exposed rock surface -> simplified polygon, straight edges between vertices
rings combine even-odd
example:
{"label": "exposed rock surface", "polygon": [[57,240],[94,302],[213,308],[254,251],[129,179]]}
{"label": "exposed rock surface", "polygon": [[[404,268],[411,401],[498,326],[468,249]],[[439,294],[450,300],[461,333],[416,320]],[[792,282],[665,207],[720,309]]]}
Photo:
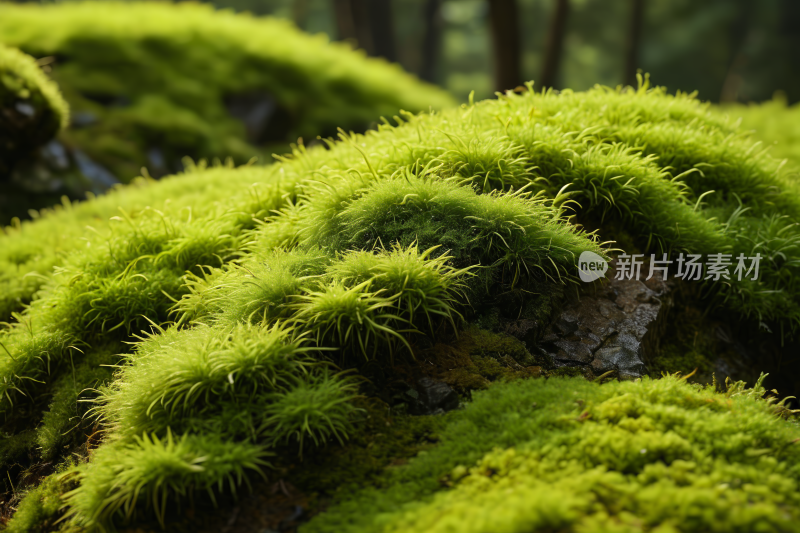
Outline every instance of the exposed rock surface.
{"label": "exposed rock surface", "polygon": [[406,400],[408,404],[410,413],[418,415],[439,414],[458,408],[459,404],[459,398],[455,390],[445,383],[426,377],[418,379],[416,389],[411,389],[406,392]]}
{"label": "exposed rock surface", "polygon": [[659,339],[664,330],[667,313],[672,304],[670,283],[665,281],[657,271],[650,280],[617,279],[613,261],[605,282],[581,285],[579,295],[570,297],[552,324],[546,328],[538,343],[538,351],[551,358],[556,367],[588,367],[596,375],[616,370],[620,378],[638,378],[648,373],[644,362],[657,350]]}

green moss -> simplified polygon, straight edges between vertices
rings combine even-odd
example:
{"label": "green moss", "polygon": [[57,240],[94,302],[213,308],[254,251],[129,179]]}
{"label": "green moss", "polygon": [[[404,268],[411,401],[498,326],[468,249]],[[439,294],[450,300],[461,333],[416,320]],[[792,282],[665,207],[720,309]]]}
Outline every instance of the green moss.
{"label": "green moss", "polygon": [[[2,194],[7,195],[16,191],[15,185],[8,185],[12,170],[18,161],[23,160],[41,145],[53,138],[59,130],[65,128],[69,119],[69,109],[57,86],[40,68],[35,59],[17,49],[6,46],[0,42],[0,113],[2,113],[2,128],[0,128],[0,179],[3,183]],[[13,199],[0,201],[0,207],[5,211],[12,207]]]}
{"label": "green moss", "polygon": [[524,344],[516,338],[506,335],[498,334],[485,330],[473,328],[467,332],[470,337],[473,345],[470,350],[470,355],[477,355],[510,356],[518,362],[528,362],[531,357]]}
{"label": "green moss", "polygon": [[59,455],[60,448],[66,446],[80,444],[85,440],[84,432],[89,429],[85,415],[89,409],[89,402],[97,389],[111,380],[113,371],[110,367],[119,363],[117,353],[123,351],[123,345],[113,345],[109,347],[94,348],[72,371],[65,372],[52,386],[52,397],[48,410],[43,414],[41,426],[36,429],[36,443],[40,449],[41,456],[44,461],[50,461]]}
{"label": "green moss", "polygon": [[437,377],[454,388],[463,395],[470,396],[472,391],[487,388],[492,381],[522,379],[542,376],[541,362],[526,349],[525,344],[511,336],[471,326],[459,333],[459,337],[445,344],[437,344],[430,352],[430,356],[437,366]]}
{"label": "green moss", "polygon": [[[177,5],[155,2],[73,2],[65,4],[41,5],[4,4],[0,9],[0,42],[15,46],[36,57],[53,56],[52,73],[76,113],[94,117],[94,122],[65,132],[63,142],[79,148],[126,183],[146,165],[155,176],[179,170],[181,157],[233,159],[240,164],[257,155],[268,161],[272,152],[284,153],[297,138],[335,135],[337,127],[362,131],[382,116],[391,117],[401,109],[417,112],[450,105],[454,102],[444,91],[419,81],[392,64],[367,57],[343,44],[329,43],[323,35],[306,36],[286,21],[216,10],[209,5],[182,3]],[[233,107],[258,106],[269,114],[266,126],[249,128],[228,112],[226,101]],[[161,156],[154,159],[147,154],[156,148]]]}
{"label": "green moss", "polygon": [[788,164],[796,172],[800,172],[800,117],[800,105],[788,105],[785,95],[777,94],[772,100],[758,104],[740,105],[727,105],[719,107],[719,112],[729,116],[735,120],[741,120],[742,128],[753,132],[754,137],[763,142],[763,148],[768,148],[775,157],[788,160]]}
{"label": "green moss", "polygon": [[486,309],[474,320],[474,324],[480,329],[491,331],[495,331],[501,324],[501,318],[500,310],[496,307],[491,307]]}
{"label": "green moss", "polygon": [[664,371],[679,372],[688,374],[696,370],[700,373],[706,375],[710,373],[713,369],[713,362],[709,360],[707,352],[702,352],[696,349],[685,351],[678,347],[673,345],[668,345],[660,351],[657,361],[658,368]]}
{"label": "green moss", "polygon": [[[33,106],[38,115],[49,115],[47,130],[53,135],[60,129],[66,127],[69,121],[69,109],[60,92],[57,85],[45,75],[36,63],[35,59],[14,48],[0,44],[0,107],[12,107],[18,103],[27,103]],[[47,134],[43,133],[43,138],[48,138]]]}
{"label": "green moss", "polygon": [[[515,94],[437,114],[407,116],[366,135],[343,135],[327,149],[295,147],[294,155],[269,168],[209,169],[138,190],[122,189],[112,196],[52,215],[9,234],[8,278],[13,285],[32,264],[59,264],[30,305],[1,332],[0,375],[6,413],[45,395],[89,350],[110,341],[135,343],[97,410],[106,440],[78,470],[79,486],[67,496],[71,523],[90,528],[110,527],[126,519],[125,512],[152,510],[163,521],[166,506],[201,490],[237,489],[253,474],[342,443],[357,433],[357,372],[375,369],[386,381],[452,372],[462,393],[487,386],[469,414],[453,424],[450,443],[420,456],[420,478],[389,496],[372,493],[361,508],[406,514],[395,523],[429,524],[428,499],[457,465],[462,475],[495,447],[530,452],[576,448],[576,455],[554,456],[567,461],[595,458],[575,475],[605,467],[630,476],[648,457],[617,442],[641,443],[672,454],[670,429],[691,427],[690,444],[675,449],[705,467],[718,460],[753,472],[745,443],[761,439],[777,458],[795,434],[766,422],[767,403],[730,401],[758,423],[747,427],[736,410],[714,419],[728,401],[669,379],[608,386],[566,378],[520,379],[544,372],[519,342],[498,331],[469,329],[453,340],[471,303],[480,313],[487,302],[499,309],[503,320],[524,315],[543,320],[557,307],[560,291],[576,278],[576,259],[584,250],[605,253],[598,236],[573,225],[571,209],[587,219],[614,222],[647,252],[762,253],[761,280],[702,285],[732,312],[783,325],[788,334],[800,315],[800,286],[796,285],[795,243],[800,233],[792,222],[800,213],[795,184],[749,141],[741,132],[690,98],[643,86],[637,91],[594,90]],[[641,510],[634,501],[629,508],[591,507],[602,526],[603,512],[620,520]],[[66,234],[63,260],[28,242],[56,242]],[[637,397],[634,408],[619,420],[606,417],[612,406]],[[592,414],[603,423],[587,422],[578,406],[614,400]],[[130,201],[133,208],[108,222],[109,211]],[[681,419],[670,427],[661,413],[677,409]],[[719,199],[696,201],[711,187],[718,188]],[[736,444],[726,452],[702,440]],[[187,184],[192,176],[203,189],[195,194]],[[396,504],[417,501],[417,514]],[[649,432],[647,418],[666,421]],[[582,436],[580,427],[592,427],[598,435]],[[351,369],[337,374],[331,361]],[[74,229],[91,221],[96,231]],[[641,493],[635,480],[622,486]],[[771,510],[777,500],[757,500]],[[522,484],[540,489],[521,473]],[[752,483],[766,485],[756,472]],[[740,508],[735,498],[723,505]],[[737,438],[720,439],[726,430]]]}
{"label": "green moss", "polygon": [[400,466],[423,450],[431,447],[438,440],[437,432],[444,425],[446,418],[441,416],[412,416],[394,413],[388,405],[376,399],[362,400],[355,403],[363,412],[355,432],[344,446],[336,446],[315,450],[301,462],[285,466],[285,474],[299,489],[319,501],[325,498],[336,500],[348,499],[349,495],[367,485],[379,482],[386,469]]}
{"label": "green moss", "polygon": [[579,377],[583,375],[581,368],[575,367],[561,367],[549,371],[547,376],[554,377]]}
{"label": "green moss", "polygon": [[[9,469],[15,462],[20,461],[26,464],[29,460],[28,455],[33,447],[36,439],[36,432],[32,430],[26,430],[13,434],[9,434],[3,433],[0,437],[0,464]],[[10,489],[6,483],[4,479],[4,485]]]}
{"label": "green moss", "polygon": [[776,416],[778,406],[761,398],[765,391],[759,384],[749,391],[738,384],[724,393],[690,385],[674,376],[655,381],[613,382],[601,386],[579,379],[525,380],[495,385],[475,395],[474,402],[448,420],[438,445],[390,474],[380,488],[368,488],[322,514],[300,530],[305,533],[335,531],[498,531],[600,531],[796,531],[800,505],[796,490],[800,471],[797,465],[799,432],[797,426]]}
{"label": "green moss", "polygon": [[63,479],[64,473],[74,465],[70,461],[59,466],[56,472],[46,477],[35,487],[25,493],[17,506],[16,511],[4,530],[10,533],[47,532],[59,529],[56,523],[63,511],[62,495],[67,491],[71,484],[68,480]]}

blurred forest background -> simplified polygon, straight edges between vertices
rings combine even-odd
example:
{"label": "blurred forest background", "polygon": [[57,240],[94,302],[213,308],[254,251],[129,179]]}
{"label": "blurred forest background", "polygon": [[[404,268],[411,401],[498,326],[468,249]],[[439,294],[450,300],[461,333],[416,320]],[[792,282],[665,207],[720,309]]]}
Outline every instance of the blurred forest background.
{"label": "blurred forest background", "polygon": [[511,89],[527,80],[534,80],[539,88],[546,86],[583,90],[597,83],[611,86],[634,83],[637,69],[650,73],[654,84],[667,86],[669,90],[698,91],[699,98],[715,102],[768,100],[780,90],[791,104],[800,100],[800,0],[215,0],[216,7],[293,19],[298,26],[311,33],[323,32],[336,40],[349,40],[372,55],[398,62],[406,69],[449,90],[462,101],[474,89],[476,99],[490,97],[495,90]]}
{"label": "blurred forest background", "polygon": [[716,102],[771,100],[779,90],[791,104],[800,100],[800,0],[217,0],[210,3],[219,8],[290,19],[308,33],[325,33],[333,40],[345,40],[373,55],[398,63],[421,78],[442,86],[462,100],[474,89],[476,99],[490,97],[495,90],[511,89],[527,80],[534,80],[539,88],[546,86],[583,90],[597,83],[605,85],[634,84],[637,69],[650,73],[654,83],[674,90],[697,91],[700,99]]}

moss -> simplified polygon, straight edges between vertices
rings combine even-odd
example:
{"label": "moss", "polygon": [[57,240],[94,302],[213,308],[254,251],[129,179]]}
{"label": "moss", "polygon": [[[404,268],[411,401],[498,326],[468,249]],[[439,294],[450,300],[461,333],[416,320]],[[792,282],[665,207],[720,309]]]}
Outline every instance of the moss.
{"label": "moss", "polygon": [[[156,176],[179,170],[181,157],[233,159],[240,164],[257,155],[268,161],[272,152],[284,153],[301,136],[307,139],[335,135],[337,127],[362,131],[381,116],[392,117],[401,109],[417,112],[453,104],[446,92],[421,82],[386,61],[370,59],[342,44],[328,42],[324,35],[307,36],[285,21],[215,10],[212,6],[185,2],[177,5],[155,2],[74,2],[62,5],[3,5],[0,9],[0,40],[37,57],[49,56],[55,59],[49,66],[76,114],[86,119],[65,133],[62,141],[87,153],[93,160],[111,170],[122,182],[130,182],[144,165]],[[252,114],[253,110],[269,115],[263,124],[245,124],[236,116]]]}
{"label": "moss", "polygon": [[[369,394],[392,393],[391,381],[448,374],[464,393],[493,380],[452,429],[451,442],[416,458],[427,468],[411,486],[403,498],[373,493],[361,507],[399,514],[398,502],[417,502],[418,514],[402,515],[410,523],[428,524],[427,497],[454,480],[445,478],[454,467],[472,468],[495,447],[579,451],[563,460],[599,459],[578,473],[604,467],[632,476],[643,455],[618,443],[643,442],[660,450],[674,441],[666,425],[653,436],[645,423],[677,408],[692,433],[699,464],[720,460],[749,470],[748,448],[703,448],[729,430],[736,445],[759,438],[776,450],[795,436],[766,422],[767,409],[687,388],[672,379],[600,387],[579,378],[517,379],[548,372],[504,331],[468,329],[455,340],[454,331],[473,304],[480,315],[485,302],[499,307],[500,324],[527,311],[534,320],[550,315],[558,304],[558,293],[576,278],[576,259],[584,250],[605,253],[600,237],[574,225],[569,206],[588,218],[615,221],[649,252],[738,253],[762,252],[762,279],[704,286],[732,313],[757,315],[791,329],[800,313],[792,259],[799,233],[790,221],[800,213],[795,186],[767,156],[746,154],[755,145],[695,101],[642,85],[638,91],[593,90],[514,94],[438,114],[410,116],[362,136],[344,134],[327,149],[296,147],[292,156],[269,168],[207,169],[193,175],[204,189],[195,195],[180,177],[131,196],[135,208],[112,221],[104,220],[128,190],[29,225],[13,234],[8,279],[16,281],[30,260],[59,265],[32,302],[0,335],[7,353],[0,353],[2,409],[11,413],[48,394],[85,349],[113,341],[133,344],[97,409],[105,440],[78,471],[79,486],[66,497],[71,524],[91,529],[114,527],[128,510],[151,512],[163,521],[166,507],[200,491],[236,490],[250,477],[339,445],[356,435],[358,373],[381,375]],[[764,425],[746,427],[732,410],[735,425],[713,417],[728,401]],[[21,240],[36,242],[40,231],[47,243],[70,238],[63,260]],[[587,422],[580,405],[609,403],[591,413],[604,423]],[[725,193],[719,200],[696,201],[711,186]],[[95,232],[74,229],[92,219]],[[580,426],[599,432],[584,439]],[[738,211],[737,195],[750,210]],[[613,406],[628,409],[614,419]],[[143,207],[148,198],[161,209]]]}
{"label": "moss", "polygon": [[57,471],[44,478],[39,484],[22,495],[21,499],[12,518],[6,525],[4,530],[10,533],[45,532],[61,529],[55,524],[63,513],[63,506],[62,495],[71,487],[72,483],[63,479],[63,474],[75,464],[67,462],[58,467]]}
{"label": "moss", "polygon": [[542,368],[537,359],[530,354],[523,343],[510,335],[490,331],[471,326],[460,332],[458,338],[444,344],[438,344],[427,353],[437,366],[436,377],[453,387],[462,394],[469,396],[473,390],[486,389],[492,381],[522,379],[542,376]]}
{"label": "moss", "polygon": [[796,172],[800,172],[800,128],[798,124],[800,120],[800,105],[788,105],[785,95],[778,93],[769,101],[758,104],[753,103],[748,105],[725,105],[718,108],[719,113],[730,117],[735,120],[741,120],[742,128],[751,131],[756,139],[762,141],[765,148],[769,148],[772,154],[779,159],[787,159],[790,167]]}
{"label": "moss", "polygon": [[704,352],[694,348],[687,351],[673,344],[670,344],[661,350],[657,359],[658,370],[669,372],[680,372],[688,374],[696,370],[702,375],[707,375],[711,373],[713,369],[713,362],[709,360],[708,352]]}
{"label": "moss", "polygon": [[[483,389],[489,387],[490,381],[478,367],[473,360],[469,365],[452,368],[441,373],[440,378],[445,383],[451,386],[460,393],[464,395],[469,395],[471,391]],[[500,370],[497,375],[503,374],[504,368],[498,363]]]}
{"label": "moss", "polygon": [[472,328],[467,331],[469,338],[469,350],[471,355],[490,355],[496,357],[510,356],[516,361],[522,363],[530,362],[531,356],[524,343],[515,338],[508,335],[493,333],[486,330]]}
{"label": "moss", "polygon": [[[3,434],[0,438],[0,465],[2,465],[9,471],[12,469],[13,465],[19,461],[24,464],[28,463],[30,459],[28,456],[35,442],[36,434],[34,430],[25,430],[12,434]],[[10,489],[7,483],[8,480],[3,480],[4,485]]]}
{"label": "moss", "polygon": [[679,372],[685,374],[694,373],[692,380],[701,383],[712,383],[717,360],[725,355],[726,347],[722,346],[714,333],[720,322],[713,315],[703,311],[697,306],[700,296],[692,287],[685,284],[678,284],[673,292],[674,305],[667,320],[667,325],[662,338],[661,344],[647,363],[652,377],[656,377],[662,374]]}
{"label": "moss", "polygon": [[57,457],[61,448],[83,444],[86,438],[85,434],[92,422],[91,418],[85,418],[95,391],[111,380],[114,366],[120,361],[116,354],[123,351],[123,346],[116,344],[92,349],[85,358],[69,372],[65,373],[52,386],[52,397],[47,411],[43,414],[41,426],[36,429],[36,442],[40,450],[43,461],[50,461]]}
{"label": "moss", "polygon": [[500,310],[496,307],[483,308],[483,313],[478,316],[474,321],[474,324],[479,328],[484,330],[493,331],[497,330],[500,326],[502,317],[501,318]]}
{"label": "moss", "polygon": [[548,324],[560,305],[563,298],[563,287],[556,285],[551,285],[539,284],[531,288],[535,296],[526,298],[526,302],[520,317],[534,321],[540,324]]}
{"label": "moss", "polygon": [[671,376],[663,379],[608,383],[602,386],[576,378],[556,378],[496,384],[478,394],[466,410],[454,414],[440,433],[440,443],[390,475],[390,482],[360,491],[300,528],[305,533],[335,531],[497,531],[498,526],[509,532],[614,530],[627,531],[796,531],[800,505],[796,490],[800,470],[797,466],[799,432],[796,424],[779,418],[780,407],[761,398],[765,391],[759,384],[748,390],[738,383],[722,394]]}
{"label": "moss", "polygon": [[49,115],[46,131],[41,133],[45,139],[51,137],[60,129],[66,127],[69,121],[69,108],[55,83],[45,75],[36,63],[35,59],[14,48],[0,44],[0,101],[0,107],[11,107],[19,103],[27,103],[32,105],[38,115]]}
{"label": "moss", "polygon": [[7,181],[15,163],[52,138],[61,129],[67,126],[69,118],[69,109],[57,86],[39,67],[34,59],[15,48],[8,47],[0,43],[0,109],[2,113],[0,133],[0,180]]}
{"label": "moss", "polygon": [[332,501],[347,499],[349,495],[367,485],[378,483],[385,474],[385,470],[400,466],[420,452],[433,446],[438,439],[437,432],[445,424],[446,416],[413,416],[396,413],[384,402],[375,399],[365,400],[356,401],[357,406],[364,410],[355,432],[344,446],[334,446],[317,450],[300,462],[285,466],[285,474],[292,483],[314,499],[319,506]]}
{"label": "moss", "polygon": [[550,377],[578,377],[583,376],[583,372],[581,368],[577,367],[561,367],[548,371],[547,374]]}

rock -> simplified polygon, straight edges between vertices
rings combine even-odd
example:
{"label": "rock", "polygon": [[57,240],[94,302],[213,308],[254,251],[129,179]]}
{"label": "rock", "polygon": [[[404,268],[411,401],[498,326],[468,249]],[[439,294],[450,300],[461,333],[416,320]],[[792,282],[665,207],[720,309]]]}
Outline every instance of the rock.
{"label": "rock", "polygon": [[89,158],[85,153],[77,149],[73,150],[73,156],[80,171],[92,184],[93,192],[97,194],[101,193],[119,183],[115,176],[109,171]]}
{"label": "rock", "polygon": [[614,279],[615,269],[613,261],[606,280],[601,284],[583,285],[580,296],[569,300],[538,342],[539,351],[549,357],[557,367],[569,366],[590,368],[595,375],[616,371],[621,378],[636,378],[648,373],[644,362],[657,349],[659,340],[665,326],[665,317],[671,305],[670,284],[663,281],[659,271],[648,281]]}
{"label": "rock", "polygon": [[437,381],[427,377],[423,377],[417,381],[417,390],[409,390],[406,394],[406,400],[409,406],[409,413],[417,415],[440,414],[455,409],[459,407],[459,399],[458,395],[450,386],[445,383]]}
{"label": "rock", "polygon": [[165,157],[162,151],[157,147],[149,147],[146,154],[150,166],[149,171],[152,176],[156,177],[160,177],[168,173],[168,169]]}
{"label": "rock", "polygon": [[36,109],[30,104],[26,102],[17,102],[15,106],[17,112],[29,118],[33,118],[36,113]]}
{"label": "rock", "polygon": [[70,161],[65,146],[55,139],[49,142],[42,147],[39,152],[41,158],[50,168],[57,170],[67,170],[70,166]]}
{"label": "rock", "polygon": [[70,127],[78,129],[88,127],[98,122],[98,118],[97,115],[89,111],[78,111],[71,114],[70,119]]}

